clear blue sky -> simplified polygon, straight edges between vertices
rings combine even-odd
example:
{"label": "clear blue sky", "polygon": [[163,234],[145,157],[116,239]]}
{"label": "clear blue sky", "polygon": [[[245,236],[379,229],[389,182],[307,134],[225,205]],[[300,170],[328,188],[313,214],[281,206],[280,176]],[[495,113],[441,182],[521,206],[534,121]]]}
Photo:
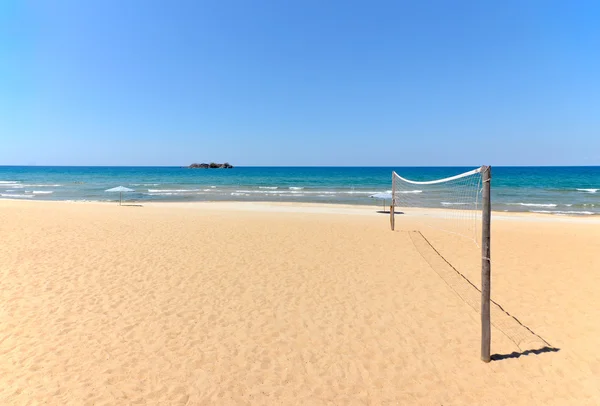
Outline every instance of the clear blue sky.
{"label": "clear blue sky", "polygon": [[0,164],[75,165],[182,165],[197,161],[227,161],[241,165],[600,165],[600,1],[329,1],[321,0],[111,1],[4,1],[0,5]]}

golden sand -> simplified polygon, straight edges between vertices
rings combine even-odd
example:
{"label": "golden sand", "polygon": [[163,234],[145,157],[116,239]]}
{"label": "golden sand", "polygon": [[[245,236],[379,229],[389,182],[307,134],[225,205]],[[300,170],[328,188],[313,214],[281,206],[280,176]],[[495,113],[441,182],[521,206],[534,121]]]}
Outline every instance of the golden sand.
{"label": "golden sand", "polygon": [[[485,405],[540,404],[600,404],[600,276],[600,222],[590,219],[553,218],[549,216],[496,215],[493,222],[492,251],[492,298],[503,308],[493,307],[492,352],[496,360],[488,364],[479,361],[478,291],[464,279],[479,285],[478,251],[475,244],[431,230],[419,230],[419,223],[409,216],[397,218],[397,232],[390,232],[388,215],[377,213],[375,208],[307,205],[234,203],[158,204],[121,208],[116,205],[1,201],[0,210],[0,404],[105,405],[136,404],[285,404],[322,405],[363,404]],[[459,275],[428,247],[427,240],[463,275]],[[536,353],[543,346],[555,349]]]}

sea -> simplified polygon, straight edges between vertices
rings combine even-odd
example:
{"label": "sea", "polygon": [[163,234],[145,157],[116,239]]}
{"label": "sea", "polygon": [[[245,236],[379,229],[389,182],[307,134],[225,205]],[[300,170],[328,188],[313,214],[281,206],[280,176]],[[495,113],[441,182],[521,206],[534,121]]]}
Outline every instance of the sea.
{"label": "sea", "polygon": [[[361,205],[377,205],[383,203],[369,196],[390,191],[392,170],[408,180],[426,181],[448,177],[473,169],[473,167],[236,167],[232,169],[191,169],[184,167],[82,167],[0,166],[0,199],[52,200],[59,201],[116,201],[118,194],[104,191],[117,186],[124,186],[134,191],[124,194],[124,200],[136,202],[257,201],[282,202],[304,202]],[[534,212],[561,215],[600,216],[600,166],[574,167],[492,167],[492,209],[496,211],[519,212]],[[423,207],[444,207],[442,199],[428,199],[423,195]]]}

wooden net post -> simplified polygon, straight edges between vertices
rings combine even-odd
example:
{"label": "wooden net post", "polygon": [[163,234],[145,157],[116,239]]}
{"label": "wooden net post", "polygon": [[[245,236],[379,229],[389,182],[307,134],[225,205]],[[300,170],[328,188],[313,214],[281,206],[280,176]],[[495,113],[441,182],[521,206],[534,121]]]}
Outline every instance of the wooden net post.
{"label": "wooden net post", "polygon": [[395,212],[395,177],[394,179],[395,172],[392,172],[392,198],[390,208],[390,220],[391,230],[394,231],[395,227],[395,216],[394,218]]}
{"label": "wooden net post", "polygon": [[482,193],[482,199],[483,203],[482,212],[482,242],[481,247],[482,251],[481,289],[481,358],[485,363],[490,362],[491,358],[490,352],[491,342],[490,298],[491,288],[491,265],[490,248],[491,226],[491,198],[490,194],[491,186],[491,167],[487,166],[483,166],[481,171],[483,188]]}

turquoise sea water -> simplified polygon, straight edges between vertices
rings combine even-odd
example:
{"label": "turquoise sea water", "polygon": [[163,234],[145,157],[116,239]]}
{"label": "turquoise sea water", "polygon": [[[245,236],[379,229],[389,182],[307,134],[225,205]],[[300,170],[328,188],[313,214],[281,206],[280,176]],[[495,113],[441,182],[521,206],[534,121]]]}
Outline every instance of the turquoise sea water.
{"label": "turquoise sea water", "polygon": [[[369,197],[372,193],[389,191],[391,187],[391,173],[393,169],[403,177],[414,180],[433,180],[458,174],[474,168],[469,167],[241,167],[230,169],[190,169],[178,167],[46,167],[0,166],[0,198],[37,200],[114,201],[118,196],[103,191],[109,188],[122,185],[136,190],[126,194],[126,199],[133,201],[270,201],[357,204],[380,204]],[[600,167],[494,167],[492,185],[493,209],[499,211],[531,211],[557,214],[600,215]],[[423,199],[425,207],[443,207],[440,202]]]}

